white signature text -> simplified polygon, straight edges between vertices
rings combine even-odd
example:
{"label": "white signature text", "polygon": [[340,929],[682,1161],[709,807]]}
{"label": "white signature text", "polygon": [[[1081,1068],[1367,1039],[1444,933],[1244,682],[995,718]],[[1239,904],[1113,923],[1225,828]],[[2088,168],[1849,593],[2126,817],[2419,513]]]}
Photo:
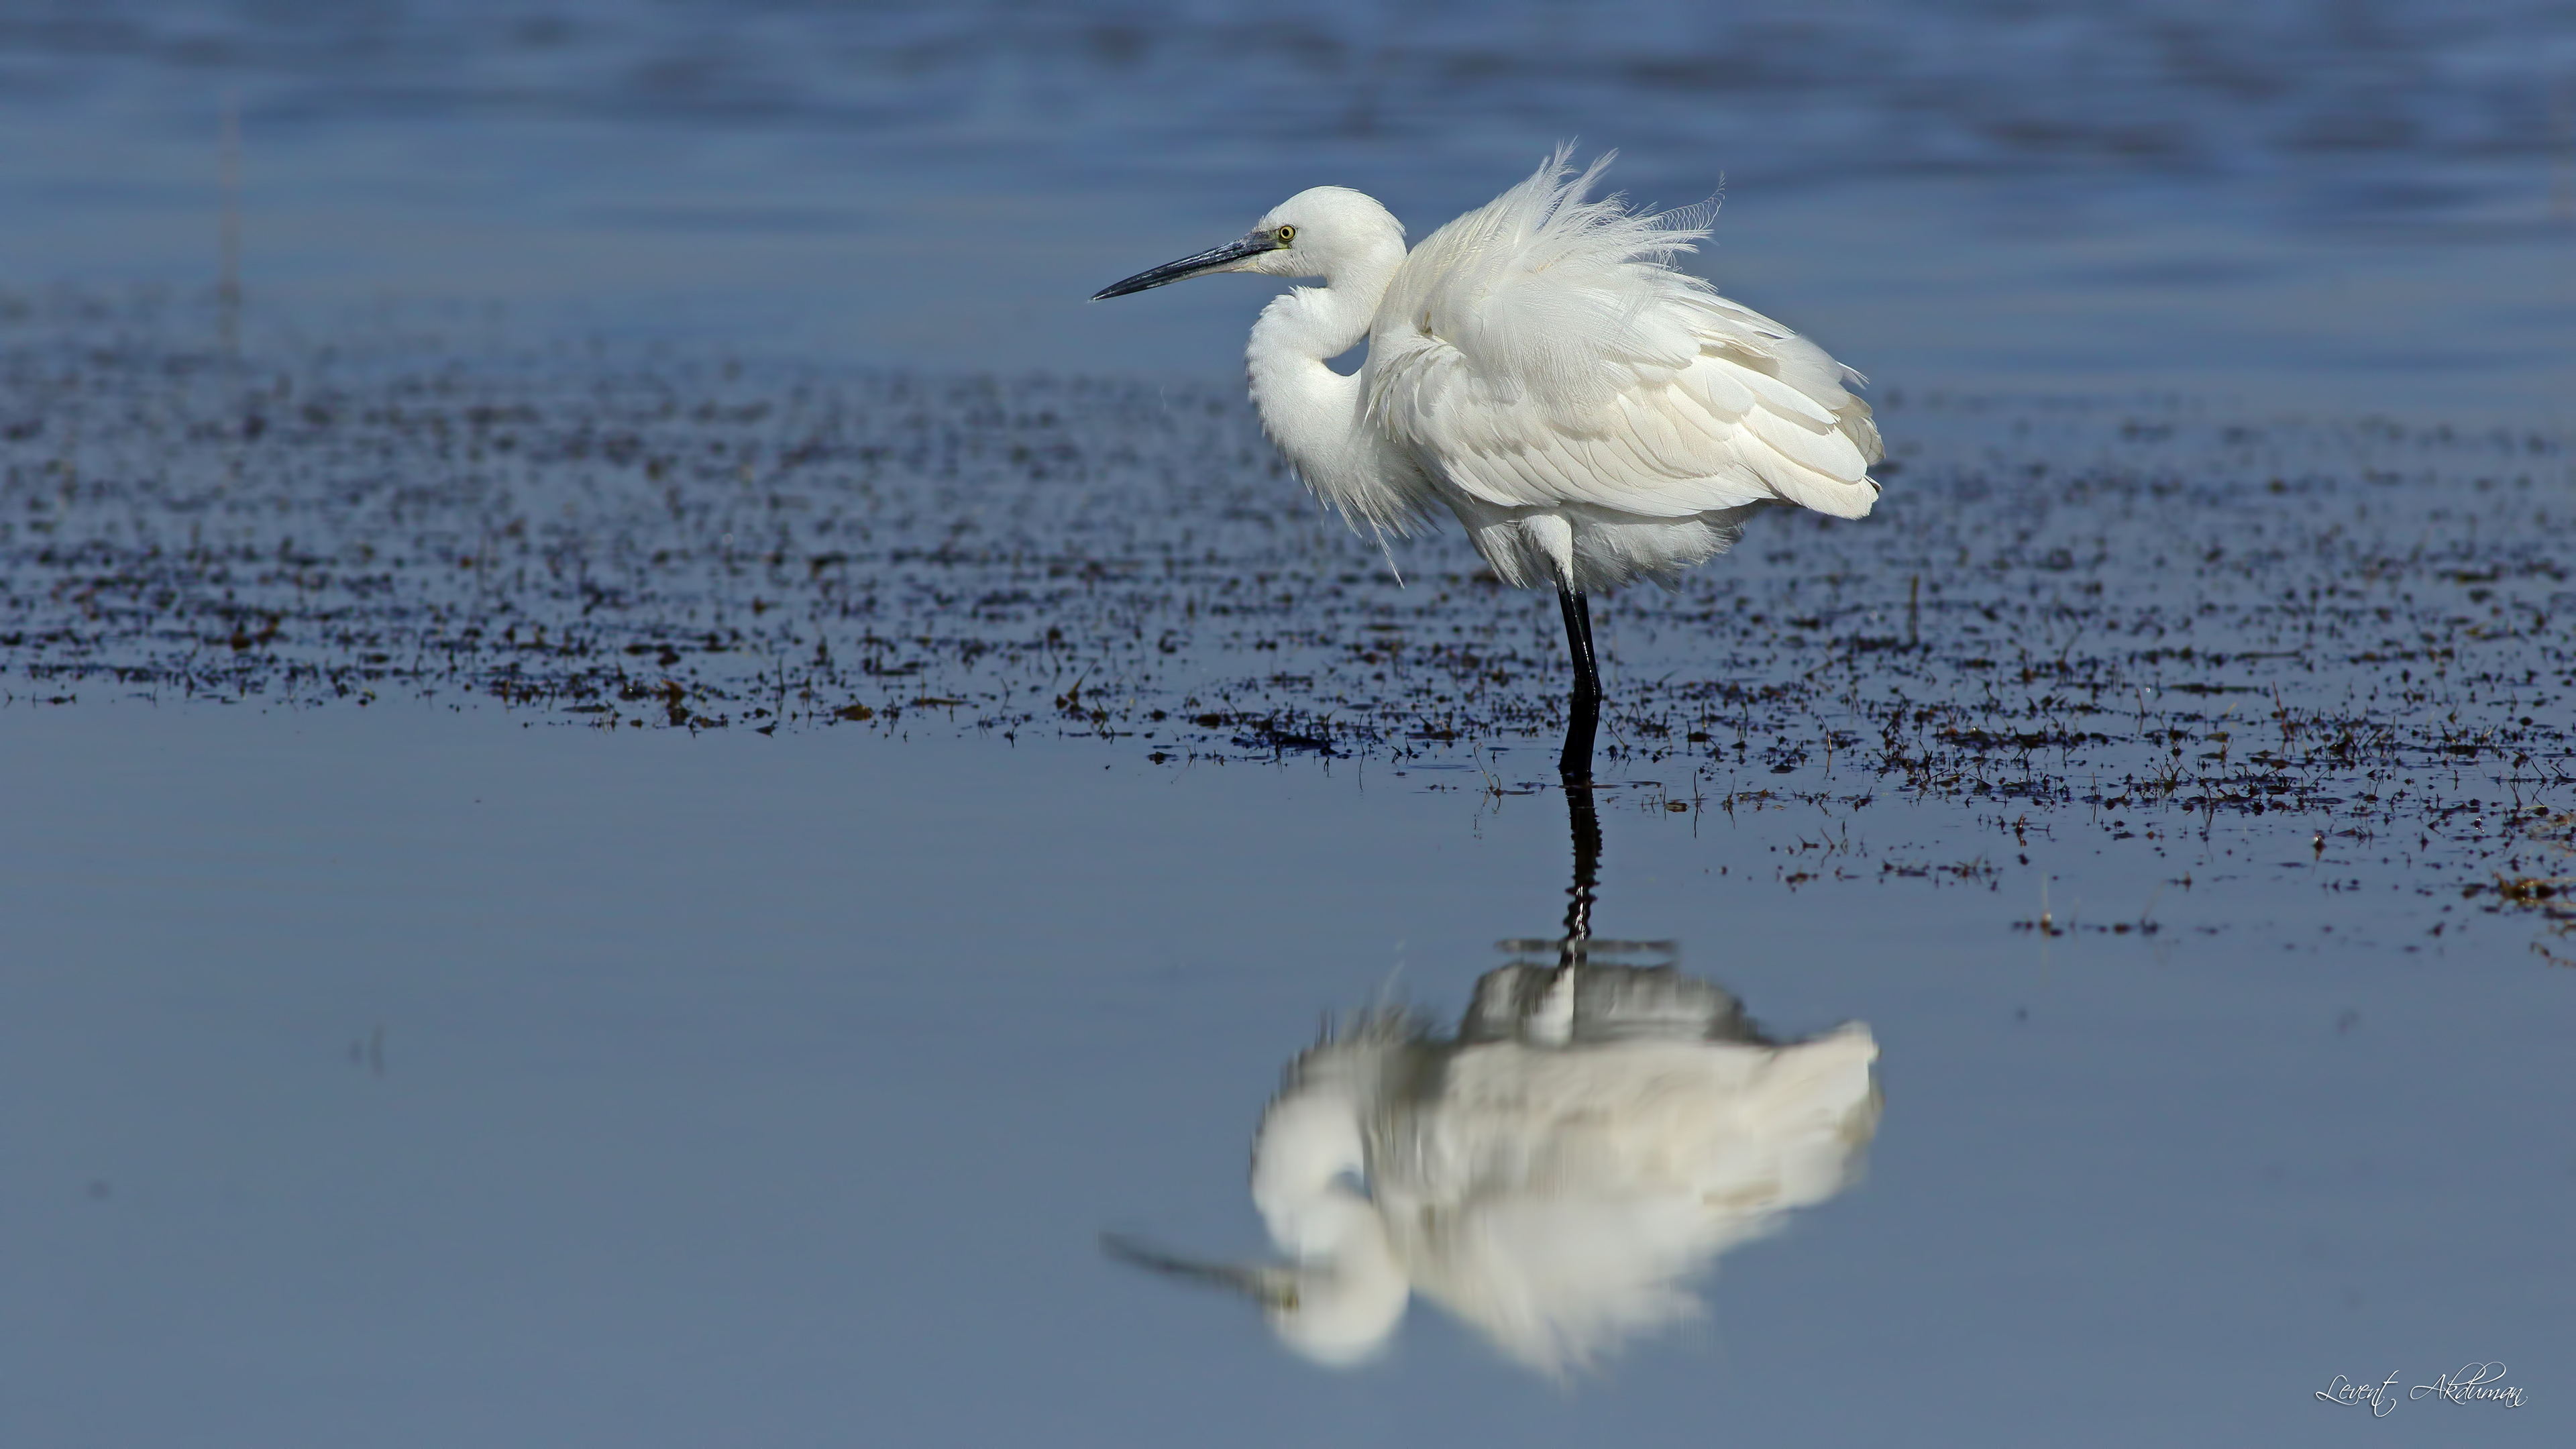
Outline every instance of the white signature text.
{"label": "white signature text", "polygon": [[[2457,1405],[2489,1404],[2518,1409],[2529,1401],[2524,1389],[2502,1383],[2508,1368],[2502,1361],[2470,1362],[2455,1373],[2442,1373],[2431,1383],[2411,1386],[2406,1397],[2411,1402],[2434,1396]],[[2373,1417],[2386,1417],[2398,1403],[2394,1391],[2403,1376],[2393,1372],[2380,1382],[2354,1381],[2338,1373],[2326,1388],[2315,1392],[2315,1399],[2333,1404],[2368,1408]]]}

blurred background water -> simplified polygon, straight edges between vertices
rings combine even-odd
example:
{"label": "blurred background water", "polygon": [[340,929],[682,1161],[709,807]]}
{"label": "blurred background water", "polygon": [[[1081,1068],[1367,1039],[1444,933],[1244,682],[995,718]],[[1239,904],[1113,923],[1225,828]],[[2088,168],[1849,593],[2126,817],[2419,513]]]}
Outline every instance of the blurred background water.
{"label": "blurred background water", "polygon": [[167,3],[65,0],[0,13],[0,283],[144,284],[201,295],[216,279],[221,117],[239,105],[242,275],[257,327],[335,334],[390,307],[432,310],[451,335],[676,337],[758,351],[954,369],[1231,375],[1253,289],[1208,285],[1104,310],[1080,302],[1105,282],[1227,236],[1300,187],[1348,183],[1384,198],[1418,235],[1522,176],[1560,138],[1623,151],[1614,180],[1643,201],[1727,200],[1707,271],[1891,386],[1959,391],[2181,391],[2273,410],[2558,418],[2576,376],[2576,9],[2562,0],[2255,0],[2238,4],[1800,3],[953,3]]}
{"label": "blurred background water", "polygon": [[[2576,3],[1383,4],[68,3],[0,5],[0,1444],[1795,1443],[2564,1442],[2576,1345],[2570,973],[2568,414],[2576,362]],[[1865,1022],[1882,1054],[1864,1177],[1697,1281],[1708,1313],[1566,1383],[1521,1372],[1460,1317],[1417,1306],[1380,1364],[1335,1374],[1282,1354],[1251,1309],[1107,1261],[1102,1229],[1247,1260],[1265,1251],[1243,1174],[1254,1124],[1321,1018],[1395,1002],[1455,1024],[1503,940],[1556,930],[1576,863],[1552,772],[1553,610],[1487,587],[1455,539],[1406,550],[1411,589],[1301,500],[1232,398],[1257,286],[1213,282],[1092,309],[1099,285],[1221,239],[1307,184],[1370,189],[1419,234],[1513,182],[1560,138],[1623,151],[1613,180],[1651,203],[1727,198],[1701,269],[1875,376],[1900,468],[1871,520],[1770,519],[1680,595],[1604,607],[1617,710],[1602,761],[1600,931],[1661,939],[1783,1041]],[[2410,1399],[2371,1425],[2317,1391],[2495,1360],[2533,1399],[2520,1411]],[[222,347],[226,211],[239,227],[239,349]]]}

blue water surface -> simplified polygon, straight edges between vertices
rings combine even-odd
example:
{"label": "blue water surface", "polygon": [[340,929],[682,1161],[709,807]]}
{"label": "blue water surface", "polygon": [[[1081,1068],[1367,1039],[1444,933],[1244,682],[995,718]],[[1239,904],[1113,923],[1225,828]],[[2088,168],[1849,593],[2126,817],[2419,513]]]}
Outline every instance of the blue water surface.
{"label": "blue water surface", "polygon": [[[2301,870],[2303,833],[2249,823],[2176,848],[2203,883],[2155,892],[2149,844],[2041,851],[2065,937],[2009,930],[2042,906],[1936,873],[1782,890],[1771,864],[1822,826],[1958,849],[1981,832],[1945,811],[1666,810],[1663,790],[1605,791],[1602,932],[1680,938],[1686,970],[1730,987],[1775,1034],[1870,1024],[1886,1108],[1863,1183],[1719,1265],[1706,1318],[1565,1384],[1528,1374],[1421,1305],[1384,1362],[1336,1373],[1281,1352],[1247,1305],[1119,1268],[1093,1245],[1106,1226],[1246,1258],[1263,1251],[1241,1178],[1252,1122],[1322,1014],[1392,998],[1451,1013],[1502,937],[1553,934],[1569,868],[1562,801],[1374,768],[1153,767],[1077,745],[527,729],[492,712],[160,710],[124,705],[12,715],[7,769],[5,1071],[7,1439],[20,1444],[931,1442],[1557,1442],[1569,1435],[1827,1444],[1914,1431],[2015,1442],[2159,1443],[2199,1432],[2322,1445],[2366,1429],[2420,1443],[2552,1441],[2568,1320],[2563,1214],[2576,1178],[2561,1119],[2568,984],[2493,923],[2430,939],[2395,893],[2356,909]],[[2333,1377],[2457,1369],[2450,1359],[2505,1359],[2536,1401],[2521,1411],[2412,1402],[2376,1425],[2313,1398]],[[2081,930],[2146,911],[2159,932]]]}

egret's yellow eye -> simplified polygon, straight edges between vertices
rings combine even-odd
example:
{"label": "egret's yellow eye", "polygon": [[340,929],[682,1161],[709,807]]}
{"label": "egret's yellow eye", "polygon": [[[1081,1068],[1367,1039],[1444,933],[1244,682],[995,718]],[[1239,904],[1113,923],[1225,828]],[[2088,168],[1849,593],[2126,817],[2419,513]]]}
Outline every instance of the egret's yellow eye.
{"label": "egret's yellow eye", "polygon": [[1280,243],[1285,246],[1293,241],[1296,228],[1292,225],[1282,225],[1277,230],[1277,236]]}

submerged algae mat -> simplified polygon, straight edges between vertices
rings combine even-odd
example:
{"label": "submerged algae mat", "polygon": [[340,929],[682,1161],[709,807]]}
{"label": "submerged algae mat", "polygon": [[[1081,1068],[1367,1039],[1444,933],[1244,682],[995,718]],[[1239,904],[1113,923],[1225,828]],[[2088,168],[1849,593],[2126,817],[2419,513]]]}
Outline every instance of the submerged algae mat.
{"label": "submerged algae mat", "polygon": [[[29,345],[8,357],[0,398],[0,690],[37,705],[136,696],[355,706],[393,694],[492,704],[593,726],[1085,734],[1166,761],[1313,754],[1480,767],[1494,790],[1517,788],[1561,720],[1565,672],[1554,602],[1501,588],[1453,536],[1375,546],[1321,513],[1282,468],[1237,395],[1123,383],[795,373],[597,357],[238,365],[131,342]],[[2234,421],[2171,406],[1932,404],[1882,399],[1894,460],[1879,511],[1856,524],[1780,510],[1672,594],[1640,589],[1597,604],[1611,694],[1604,762],[1692,775],[1669,809],[1892,794],[1991,803],[2000,829],[2071,810],[2120,839],[2164,816],[2299,811],[2327,838],[2451,870],[2449,889],[2574,928],[2567,904],[2576,454],[2562,434]]]}

